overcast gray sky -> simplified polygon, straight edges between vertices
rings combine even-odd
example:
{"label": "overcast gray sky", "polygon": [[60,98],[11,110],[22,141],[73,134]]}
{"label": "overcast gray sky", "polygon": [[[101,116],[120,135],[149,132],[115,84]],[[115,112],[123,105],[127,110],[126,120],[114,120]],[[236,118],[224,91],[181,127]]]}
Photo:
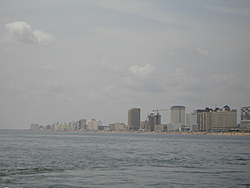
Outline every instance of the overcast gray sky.
{"label": "overcast gray sky", "polygon": [[[168,109],[173,105],[186,105],[186,112],[191,112],[197,108],[212,107],[222,107],[226,104],[238,111],[238,118],[242,106],[250,105],[250,0],[244,0],[233,1],[227,0],[194,1],[127,0],[92,0],[72,1],[68,0],[6,1],[1,0],[0,5],[0,110],[0,128],[13,128],[28,129],[31,123],[37,123],[43,125],[54,123],[58,121],[67,122],[84,118],[88,120],[94,118],[102,121],[104,125],[116,122],[122,122],[127,123],[127,111],[132,107],[141,107],[141,120],[145,119],[147,114],[156,108],[163,109]],[[169,111],[161,111],[162,123],[170,122]]]}

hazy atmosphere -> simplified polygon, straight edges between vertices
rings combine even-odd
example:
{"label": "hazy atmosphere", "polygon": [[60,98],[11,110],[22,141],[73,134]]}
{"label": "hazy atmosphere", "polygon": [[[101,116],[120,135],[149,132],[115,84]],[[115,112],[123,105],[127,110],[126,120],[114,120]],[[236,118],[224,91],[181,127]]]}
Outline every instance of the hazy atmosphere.
{"label": "hazy atmosphere", "polygon": [[[231,0],[192,1],[129,0],[119,1],[115,0],[51,1],[0,1],[0,115],[0,128],[21,129],[28,129],[31,123],[36,123],[44,125],[59,121],[65,122],[74,121],[84,118],[88,120],[94,118],[102,121],[103,125],[116,122],[127,123],[127,110],[133,107],[140,107],[142,122],[147,114],[156,108],[163,109],[169,108],[173,105],[181,105],[186,106],[186,112],[191,112],[197,108],[230,106],[238,111],[238,123],[240,110],[242,106],[250,105],[250,0],[229,1]],[[163,111],[162,116],[162,123],[170,122],[169,111]]]}

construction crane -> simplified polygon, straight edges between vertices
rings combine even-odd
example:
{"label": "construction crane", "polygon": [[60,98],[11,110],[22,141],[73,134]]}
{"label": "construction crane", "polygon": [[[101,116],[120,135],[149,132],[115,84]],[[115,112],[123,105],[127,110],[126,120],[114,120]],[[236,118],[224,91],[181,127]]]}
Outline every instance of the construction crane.
{"label": "construction crane", "polygon": [[162,111],[171,110],[169,109],[157,109],[152,111],[155,112],[158,114],[158,111]]}
{"label": "construction crane", "polygon": [[141,130],[143,130],[144,131],[147,125],[148,121],[148,115],[150,114],[147,114],[147,116],[143,126],[142,125]]}
{"label": "construction crane", "polygon": [[[153,114],[151,113],[148,113],[145,121],[143,127],[142,125],[141,130],[145,130],[148,125],[147,125],[149,121],[148,117],[149,117],[150,114]],[[153,110],[153,112],[156,112],[156,115],[159,115],[159,112],[157,111],[162,111],[171,110],[169,109],[156,109],[158,110]]]}
{"label": "construction crane", "polygon": [[154,109],[153,112],[156,112],[155,118],[157,118],[153,121],[156,121],[155,124],[161,124],[161,116],[159,115],[159,111],[164,111],[169,110],[171,109],[158,109],[158,107],[155,111]]}

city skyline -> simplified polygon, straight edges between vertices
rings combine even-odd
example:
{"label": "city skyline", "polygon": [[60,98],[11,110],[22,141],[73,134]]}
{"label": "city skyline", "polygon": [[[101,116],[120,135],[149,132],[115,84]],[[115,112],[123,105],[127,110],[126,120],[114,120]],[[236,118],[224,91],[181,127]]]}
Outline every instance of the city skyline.
{"label": "city skyline", "polygon": [[[186,112],[191,112],[195,109],[203,108],[207,106],[212,108],[221,107],[227,104],[237,111],[237,120],[240,121],[240,108],[249,105],[250,81],[250,4],[249,0],[230,1],[220,0],[202,1],[196,0],[189,2],[182,0],[178,1],[138,0],[108,0],[104,2],[100,0],[68,1],[0,1],[0,129],[28,129],[31,122],[37,122],[43,125],[58,121],[67,122],[83,118],[90,119],[94,118],[99,119],[106,125],[113,122],[127,122],[127,110],[133,107],[141,107],[141,120],[145,120],[149,112],[158,109],[164,109],[177,105],[182,105],[186,107]],[[161,116],[161,122],[170,122],[170,116],[169,111],[162,111]]]}
{"label": "city skyline", "polygon": [[[140,118],[141,108],[132,108],[128,110],[128,120],[127,124],[123,122],[113,122],[108,125],[103,125],[100,120],[92,119],[87,122],[86,118],[78,121],[72,121],[67,124],[66,122],[59,122],[43,126],[36,123],[30,123],[30,130],[68,131],[95,131],[99,130],[114,131],[170,131],[197,131],[209,131],[207,132],[216,131],[214,132],[223,131],[227,131],[240,130],[244,131],[249,130],[250,126],[250,119],[249,115],[250,110],[250,106],[242,107],[240,112],[241,116],[240,123],[237,123],[237,109],[231,109],[227,104],[221,108],[217,108],[214,109],[206,107],[203,109],[197,109],[192,112],[185,113],[185,106],[179,106],[173,106],[169,109],[161,109],[153,110],[150,114],[149,112],[147,118],[144,122]],[[161,115],[158,111],[164,111],[166,110],[170,110],[171,116],[170,122],[161,122]]]}
{"label": "city skyline", "polygon": [[[222,111],[222,109],[226,109],[227,107],[231,112],[230,108],[231,109],[228,105],[224,105],[224,107],[219,108],[217,107],[213,109],[214,108],[205,107],[201,109],[195,109],[194,108],[192,112],[186,112],[185,109],[187,107],[183,106],[179,105],[180,106],[173,106],[168,109],[161,109],[153,110],[147,114],[146,120],[145,118],[144,120],[142,116],[141,118],[141,108],[137,107],[133,107],[127,110],[127,122],[116,121],[118,122],[111,121],[107,124],[102,124],[101,122],[102,125],[106,126],[110,124],[117,124],[115,123],[127,125],[133,127],[133,126],[140,127],[140,128],[145,127],[145,122],[147,122],[146,127],[151,130],[151,126],[153,126],[157,124],[167,124],[169,123],[174,124],[187,125],[187,118],[191,118],[191,116],[189,116],[195,114],[196,119],[199,112],[205,112]],[[86,129],[83,127],[92,121],[103,122],[99,119],[92,118],[88,120],[88,123],[86,118],[81,118],[78,120],[73,120],[69,122],[69,124],[76,121],[80,128]],[[250,106],[246,106],[241,108],[240,112],[240,116],[243,117],[243,111],[247,114],[245,119],[240,118],[238,121],[239,122],[243,120],[250,120],[249,116]],[[168,121],[164,122],[161,121],[161,116],[162,116],[159,111],[166,111],[164,110],[169,110],[169,114],[170,118]],[[57,121],[56,123],[52,123],[53,124],[64,124],[67,122],[61,121]],[[233,109],[231,110],[237,113],[239,112],[235,109]],[[47,125],[51,125],[51,123],[48,123]],[[30,123],[34,125],[34,122]],[[236,121],[237,119],[237,114],[236,116]],[[248,110],[243,110],[243,109],[247,109]],[[188,120],[191,122],[193,121]],[[234,124],[237,125],[237,123]]]}

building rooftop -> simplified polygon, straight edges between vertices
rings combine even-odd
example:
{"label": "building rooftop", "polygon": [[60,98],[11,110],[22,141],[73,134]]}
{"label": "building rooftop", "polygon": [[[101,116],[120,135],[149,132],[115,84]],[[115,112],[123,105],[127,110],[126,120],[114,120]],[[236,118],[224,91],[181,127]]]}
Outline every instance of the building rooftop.
{"label": "building rooftop", "polygon": [[231,108],[227,105],[226,104],[223,108],[229,109]]}
{"label": "building rooftop", "polygon": [[170,108],[185,108],[185,106],[173,106]]}

